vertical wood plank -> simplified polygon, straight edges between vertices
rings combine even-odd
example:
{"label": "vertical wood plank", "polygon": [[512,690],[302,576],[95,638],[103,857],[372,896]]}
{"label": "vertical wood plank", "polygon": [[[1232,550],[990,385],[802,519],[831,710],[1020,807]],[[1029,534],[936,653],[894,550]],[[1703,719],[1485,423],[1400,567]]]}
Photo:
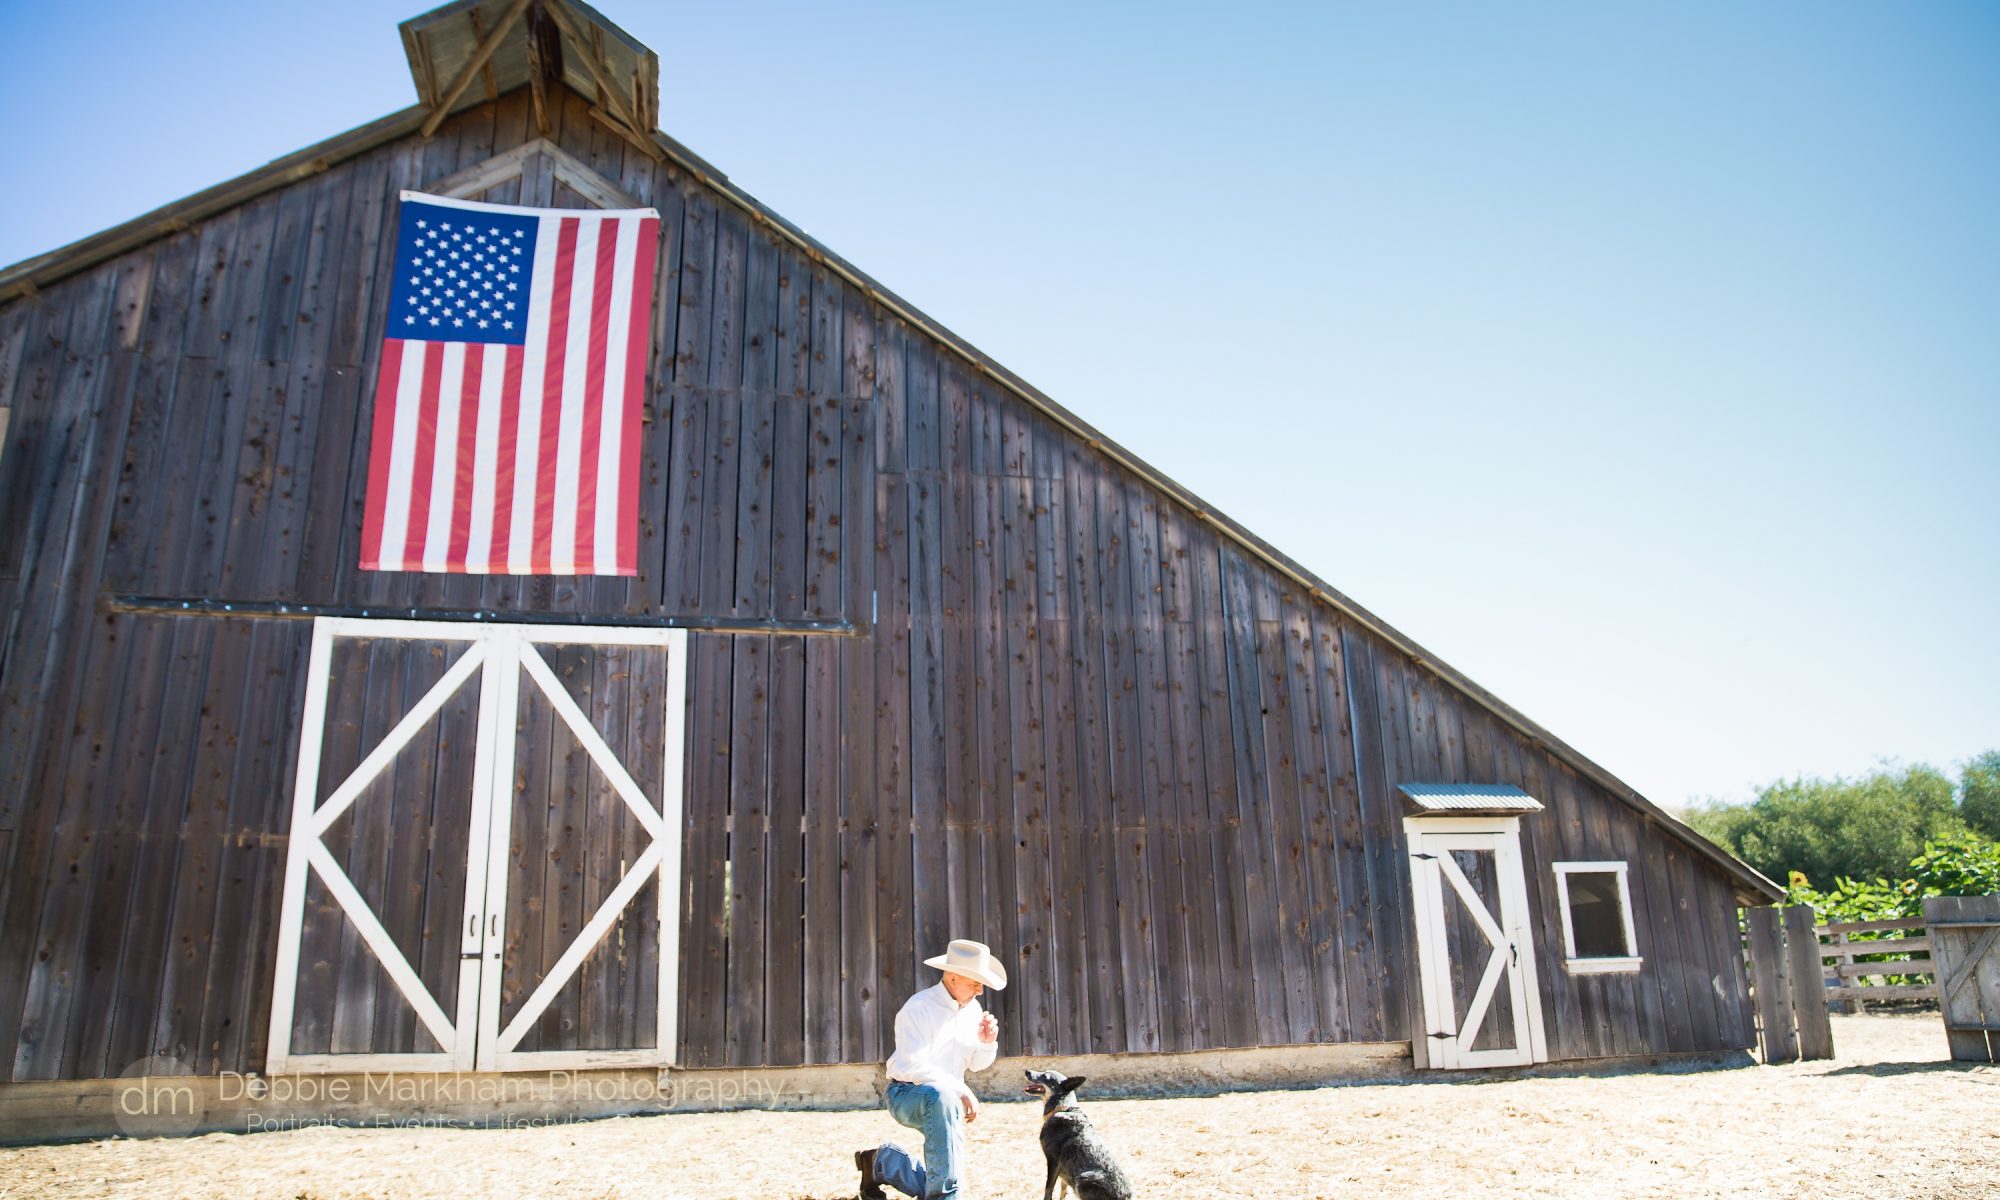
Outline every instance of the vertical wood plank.
{"label": "vertical wood plank", "polygon": [[1174,1050],[1194,1048],[1191,979],[1185,943],[1188,907],[1185,896],[1177,796],[1174,787],[1172,731],[1165,672],[1164,585],[1162,581],[1156,494],[1132,478],[1123,486],[1125,526],[1118,532],[1125,542],[1125,570],[1131,582],[1130,648],[1135,698],[1139,790],[1135,797],[1146,828],[1145,861],[1149,885],[1145,933],[1149,940],[1151,987],[1157,1008],[1159,1047]]}
{"label": "vertical wood plank", "polygon": [[880,618],[872,637],[875,653],[876,771],[875,818],[879,837],[876,885],[878,889],[877,961],[882,1045],[893,1045],[893,1018],[904,999],[919,987],[919,956],[915,938],[913,856],[919,851],[912,837],[910,674],[911,648],[909,505],[906,480],[896,477],[878,478],[876,508],[878,515],[875,576],[880,599]]}
{"label": "vertical wood plank", "polygon": [[1101,642],[1107,698],[1110,782],[1118,907],[1121,993],[1126,1019],[1127,1050],[1138,1052],[1162,1049],[1161,1002],[1152,970],[1157,954],[1153,936],[1151,875],[1145,852],[1150,835],[1145,808],[1138,684],[1132,650],[1135,610],[1126,544],[1130,537],[1129,501],[1118,472],[1106,470],[1096,475],[1098,527],[1095,556],[1107,619]]}
{"label": "vertical wood plank", "polygon": [[1184,515],[1168,505],[1158,511],[1161,602],[1164,631],[1162,684],[1166,692],[1173,810],[1179,849],[1175,868],[1180,886],[1181,939],[1178,948],[1190,1004],[1187,1038],[1191,1046],[1208,1047],[1221,1044],[1227,987],[1221,967],[1224,941],[1220,913],[1225,902],[1214,870],[1211,843],[1218,833],[1209,823],[1203,731],[1198,706],[1201,689],[1195,572]]}
{"label": "vertical wood plank", "polygon": [[1821,985],[1820,944],[1814,928],[1815,918],[1811,905],[1793,905],[1783,909],[1783,925],[1800,1058],[1808,1061],[1834,1058],[1832,1029]]}
{"label": "vertical wood plank", "polygon": [[1370,891],[1374,899],[1375,985],[1381,994],[1385,1036],[1395,1041],[1421,1035],[1420,992],[1416,982],[1413,907],[1404,840],[1395,799],[1396,772],[1383,732],[1381,675],[1377,668],[1378,648],[1373,638],[1343,624],[1343,651],[1355,738],[1356,770],[1368,842]]}
{"label": "vertical wood plank", "polygon": [[1234,982],[1250,977],[1255,968],[1251,958],[1251,901],[1248,891],[1250,849],[1244,846],[1237,785],[1242,769],[1234,737],[1235,723],[1228,644],[1230,628],[1219,537],[1201,529],[1195,536],[1198,703],[1208,804],[1203,815],[1213,835],[1210,850],[1220,942],[1218,967],[1230,985],[1217,1019],[1227,1046],[1249,1046],[1259,1042],[1255,993],[1247,994]]}
{"label": "vertical wood plank", "polygon": [[805,960],[804,1019],[805,1061],[813,1063],[843,1062],[845,1045],[843,1033],[850,1023],[844,1014],[843,902],[845,873],[842,821],[843,782],[840,710],[843,698],[841,671],[844,639],[808,638],[805,642],[806,673],[804,760],[806,865],[804,923]]}
{"label": "vertical wood plank", "polygon": [[688,638],[690,731],[687,741],[687,795],[683,859],[686,869],[681,946],[683,979],[678,1027],[681,1044],[679,1061],[691,1066],[723,1066],[727,1053],[725,1015],[727,979],[725,905],[728,853],[726,828],[730,781],[730,721],[733,680],[733,638],[725,635],[694,633]]}
{"label": "vertical wood plank", "polygon": [[942,599],[943,504],[938,477],[912,474],[905,489],[908,511],[910,789],[912,844],[912,895],[915,947],[920,954],[934,954],[953,937],[953,923],[947,797],[946,682],[944,652],[945,624]]}
{"label": "vertical wood plank", "polygon": [[768,727],[770,695],[769,638],[735,636],[732,676],[733,708],[729,729],[728,898],[725,1008],[726,1062],[733,1067],[767,1062],[764,1038],[768,999],[765,987],[766,950],[765,939],[769,821]]}
{"label": "vertical wood plank", "polygon": [[[1085,889],[1089,874],[1083,858],[1084,823],[1078,754],[1073,616],[1068,604],[1072,591],[1068,494],[1058,481],[1042,480],[1035,483],[1035,555],[1043,594],[1038,610],[1043,757],[1047,770],[1045,796],[1050,843],[1048,888],[1052,908],[1047,947],[1039,968],[1048,974],[1055,1001],[1054,1023],[1045,1043],[1033,1046],[1032,1053],[1081,1052],[1091,1044],[1090,975]],[[964,398],[947,377],[946,392]],[[963,442],[947,437],[946,444],[962,450]]]}
{"label": "vertical wood plank", "polygon": [[1084,851],[1082,888],[1086,915],[1080,945],[1089,964],[1090,1052],[1122,1052],[1130,1041],[1121,970],[1123,927],[1117,916],[1120,893],[1115,872],[1115,810],[1111,797],[1109,710],[1103,651],[1106,615],[1102,578],[1096,567],[1098,489],[1093,466],[1078,447],[1065,480],[1070,514],[1070,612],[1078,617],[1070,625],[1075,673],[1080,803]]}
{"label": "vertical wood plank", "polygon": [[1232,737],[1236,750],[1238,816],[1243,833],[1241,868],[1245,873],[1250,955],[1254,982],[1257,1044],[1279,1044],[1289,1039],[1290,1021],[1287,999],[1286,952],[1281,928],[1283,897],[1279,881],[1269,784],[1270,766],[1264,731],[1265,704],[1261,680],[1252,568],[1232,548],[1224,547],[1221,553]]}
{"label": "vertical wood plank", "polygon": [[1044,721],[1042,703],[1036,506],[1028,480],[1008,480],[1000,486],[1005,546],[1005,645],[1009,678],[1008,707],[1013,829],[1008,848],[1013,859],[1017,917],[1013,925],[1014,960],[1020,967],[1015,987],[1008,989],[1012,1037],[1003,1032],[1003,1049],[1016,1054],[1053,1043],[1057,1021],[1050,952],[1054,904],[1050,871],[1049,798],[1042,732]]}
{"label": "vertical wood plank", "polygon": [[804,637],[775,637],[770,640],[771,693],[769,735],[770,824],[768,868],[763,906],[766,924],[766,1063],[785,1065],[807,1062],[804,994],[808,979],[805,952],[808,917],[806,819],[808,737],[807,733],[808,657]]}
{"label": "vertical wood plank", "polygon": [[1330,775],[1330,801],[1334,809],[1329,847],[1334,875],[1335,907],[1333,926],[1337,936],[1347,1037],[1360,1041],[1381,1040],[1382,1016],[1380,991],[1368,984],[1375,958],[1367,841],[1355,768],[1354,732],[1338,618],[1324,606],[1314,605],[1311,626],[1324,758]]}
{"label": "vertical wood plank", "polygon": [[1672,889],[1672,915],[1682,934],[1682,968],[1691,1034],[1696,1049],[1717,1049],[1727,1044],[1718,1020],[1718,983],[1720,975],[1711,961],[1711,953],[1695,867],[1690,862],[1690,850],[1676,842],[1666,842],[1663,847]]}
{"label": "vertical wood plank", "polygon": [[1763,1058],[1768,1065],[1795,1062],[1799,1056],[1798,1037],[1792,1014],[1789,990],[1789,969],[1786,963],[1780,913],[1775,907],[1760,907],[1745,910],[1751,952],[1757,1016],[1760,1024]]}

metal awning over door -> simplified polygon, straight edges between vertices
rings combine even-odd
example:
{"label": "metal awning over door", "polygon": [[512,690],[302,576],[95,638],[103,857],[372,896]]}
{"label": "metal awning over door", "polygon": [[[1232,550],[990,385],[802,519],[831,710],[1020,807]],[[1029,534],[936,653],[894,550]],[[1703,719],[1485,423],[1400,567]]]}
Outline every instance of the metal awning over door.
{"label": "metal awning over door", "polygon": [[686,635],[683,631],[322,619],[316,621],[303,721],[267,1064],[267,1071],[492,1070],[666,1065],[675,1046]]}

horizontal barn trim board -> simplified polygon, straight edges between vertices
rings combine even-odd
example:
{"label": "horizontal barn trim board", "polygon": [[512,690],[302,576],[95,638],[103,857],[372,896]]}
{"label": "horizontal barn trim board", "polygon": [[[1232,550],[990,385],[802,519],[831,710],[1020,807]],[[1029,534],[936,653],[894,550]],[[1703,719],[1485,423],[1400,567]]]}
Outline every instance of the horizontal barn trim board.
{"label": "horizontal barn trim board", "polygon": [[324,617],[376,621],[465,622],[471,623],[617,627],[641,629],[683,629],[700,632],[849,637],[866,637],[871,627],[866,624],[841,621],[784,620],[779,621],[751,618],[662,616],[636,617],[607,614],[566,614],[476,610],[305,605],[276,602],[231,602],[128,596],[105,596],[100,599],[100,612],[179,617],[310,620]]}
{"label": "horizontal barn trim board", "polygon": [[[1612,774],[1232,519],[1223,514],[862,271],[729,181],[728,177],[672,137],[654,129],[651,135],[671,162],[898,317],[910,323],[1089,446],[1140,477],[1305,590],[1438,675],[1446,683],[1652,821],[1736,881],[1746,902],[1780,900],[1784,890],[1706,839]],[[430,110],[420,104],[341,135],[106,232],[0,271],[0,304],[48,284],[341,161],[419,131]]]}
{"label": "horizontal barn trim board", "polygon": [[[520,1126],[524,1121],[723,1111],[847,1111],[879,1109],[887,1081],[878,1062],[782,1067],[560,1070],[468,1074],[401,1070],[391,1073],[276,1077],[247,1074],[0,1083],[0,1145],[34,1144],[120,1136],[117,1102],[135,1086],[189,1090],[201,1116],[189,1133],[246,1132],[253,1113],[270,1130],[337,1121],[350,1126],[427,1120],[473,1128]],[[1359,1042],[1167,1053],[1004,1057],[968,1081],[986,1103],[1033,1103],[1020,1092],[1018,1070],[1053,1068],[1088,1077],[1100,1098],[1190,1096],[1415,1078],[1409,1042]],[[1628,1072],[1635,1066],[1726,1069],[1751,1065],[1741,1050],[1654,1054],[1568,1061],[1487,1072],[1493,1078],[1557,1078]],[[311,1087],[310,1098],[280,1101],[271,1089]]]}

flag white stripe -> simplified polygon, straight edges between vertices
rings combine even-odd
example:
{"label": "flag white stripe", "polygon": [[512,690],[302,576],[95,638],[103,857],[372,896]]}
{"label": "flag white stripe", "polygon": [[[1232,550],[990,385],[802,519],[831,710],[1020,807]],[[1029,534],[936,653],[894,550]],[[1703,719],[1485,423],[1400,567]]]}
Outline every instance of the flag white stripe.
{"label": "flag white stripe", "polygon": [[623,435],[626,422],[625,372],[630,335],[630,315],[640,219],[625,217],[615,221],[617,236],[606,353],[595,516],[595,561],[587,566],[595,574],[615,574],[618,569],[618,538]]}
{"label": "flag white stripe", "polygon": [[491,559],[499,425],[507,346],[499,344],[481,346],[482,366],[474,450],[473,482],[465,569],[470,573],[487,573]]}
{"label": "flag white stripe", "polygon": [[455,497],[458,427],[467,343],[456,342],[443,345],[442,369],[437,400],[437,415],[428,513],[421,561],[423,570],[433,572],[446,571]]}
{"label": "flag white stripe", "polygon": [[561,413],[557,451],[550,568],[556,574],[574,574],[581,447],[585,409],[589,399],[589,347],[598,237],[604,221],[581,219],[575,246],[561,395]]}
{"label": "flag white stripe", "polygon": [[379,559],[382,570],[404,570],[404,554],[411,493],[413,489],[415,451],[426,353],[431,348],[425,343],[412,341],[404,344],[395,394],[395,421],[391,438],[389,471]]}
{"label": "flag white stripe", "polygon": [[547,216],[539,221],[530,292],[526,305],[527,323],[523,353],[513,505],[506,570],[514,574],[532,574],[533,524],[540,454],[539,437],[549,324],[549,313],[560,219]]}

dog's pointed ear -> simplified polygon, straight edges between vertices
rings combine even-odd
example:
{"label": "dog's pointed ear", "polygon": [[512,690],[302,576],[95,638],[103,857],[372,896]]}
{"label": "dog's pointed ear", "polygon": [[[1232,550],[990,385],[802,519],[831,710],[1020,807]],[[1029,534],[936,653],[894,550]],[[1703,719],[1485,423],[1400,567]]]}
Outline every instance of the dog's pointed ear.
{"label": "dog's pointed ear", "polygon": [[1059,1086],[1059,1091],[1064,1094],[1071,1093],[1081,1088],[1087,1077],[1079,1076],[1073,1076],[1065,1079]]}

